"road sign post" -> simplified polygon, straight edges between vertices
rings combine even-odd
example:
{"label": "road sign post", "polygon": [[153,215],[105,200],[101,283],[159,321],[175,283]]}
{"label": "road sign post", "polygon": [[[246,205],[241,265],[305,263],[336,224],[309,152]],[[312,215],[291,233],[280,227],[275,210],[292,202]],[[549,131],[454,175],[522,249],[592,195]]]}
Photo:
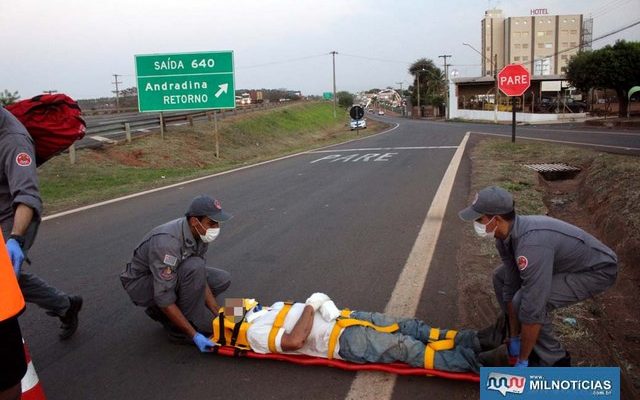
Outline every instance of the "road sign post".
{"label": "road sign post", "polygon": [[359,135],[359,121],[363,118],[365,113],[364,108],[358,105],[355,105],[351,107],[349,112],[352,119],[356,120],[356,135]]}
{"label": "road sign post", "polygon": [[[161,137],[164,138],[164,124],[163,111],[201,110],[222,109],[235,109],[235,90],[233,56],[233,51],[163,54],[137,55],[135,57],[139,112],[160,112],[160,123]],[[214,133],[216,144],[216,157],[219,157],[219,142],[217,124],[215,120]]]}
{"label": "road sign post", "polygon": [[512,142],[515,142],[516,130],[516,96],[522,96],[525,91],[530,87],[530,74],[521,64],[511,64],[504,67],[497,75],[499,89],[506,95],[511,97],[512,113]]}

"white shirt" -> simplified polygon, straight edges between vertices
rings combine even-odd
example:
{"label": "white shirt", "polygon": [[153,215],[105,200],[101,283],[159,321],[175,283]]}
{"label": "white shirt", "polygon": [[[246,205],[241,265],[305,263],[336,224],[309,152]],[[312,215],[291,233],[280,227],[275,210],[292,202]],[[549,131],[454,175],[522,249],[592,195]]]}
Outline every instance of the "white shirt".
{"label": "white shirt", "polygon": [[[327,322],[323,319],[319,312],[315,313],[311,331],[302,348],[295,351],[287,352],[282,351],[281,344],[282,337],[285,332],[290,333],[301,316],[306,304],[302,303],[294,303],[286,316],[283,327],[284,328],[280,328],[275,341],[276,348],[279,353],[290,354],[301,354],[318,357],[327,358],[328,352],[328,343],[335,321]],[[279,312],[284,306],[284,302],[276,302],[270,307],[268,312],[258,317],[252,322],[247,332],[247,339],[253,351],[264,354],[270,353],[268,344],[268,340],[271,329]],[[339,350],[339,340],[337,340],[334,352],[334,358],[341,359],[338,354]]]}

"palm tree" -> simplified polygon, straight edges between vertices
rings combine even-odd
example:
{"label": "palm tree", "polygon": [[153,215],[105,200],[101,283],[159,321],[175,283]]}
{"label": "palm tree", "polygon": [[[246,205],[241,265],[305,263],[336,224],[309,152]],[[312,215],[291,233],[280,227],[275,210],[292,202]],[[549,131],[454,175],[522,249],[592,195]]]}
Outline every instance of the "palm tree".
{"label": "palm tree", "polygon": [[425,58],[421,58],[414,62],[409,68],[409,73],[414,76],[414,83],[412,87],[412,103],[417,105],[417,99],[418,95],[417,91],[418,85],[420,89],[420,103],[438,106],[443,102],[446,85],[443,71],[435,65],[433,61]]}

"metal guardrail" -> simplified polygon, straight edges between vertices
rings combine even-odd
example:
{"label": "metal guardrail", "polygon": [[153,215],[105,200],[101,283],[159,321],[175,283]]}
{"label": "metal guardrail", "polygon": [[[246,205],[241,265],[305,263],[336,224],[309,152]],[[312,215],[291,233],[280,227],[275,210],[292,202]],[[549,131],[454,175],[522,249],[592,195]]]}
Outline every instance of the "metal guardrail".
{"label": "metal guardrail", "polygon": [[[125,124],[128,123],[131,130],[150,129],[159,128],[160,124],[160,113],[144,117],[139,114],[131,115],[124,120],[108,124],[104,124],[95,126],[88,126],[86,132],[86,136],[90,137],[93,135],[116,135],[125,133]],[[227,110],[219,110],[173,113],[167,113],[163,114],[165,126],[169,123],[185,121],[191,123],[193,120],[206,117],[211,120],[215,112],[218,118],[223,119],[227,116],[241,114],[254,111],[283,106],[285,104],[275,103],[263,103]]]}

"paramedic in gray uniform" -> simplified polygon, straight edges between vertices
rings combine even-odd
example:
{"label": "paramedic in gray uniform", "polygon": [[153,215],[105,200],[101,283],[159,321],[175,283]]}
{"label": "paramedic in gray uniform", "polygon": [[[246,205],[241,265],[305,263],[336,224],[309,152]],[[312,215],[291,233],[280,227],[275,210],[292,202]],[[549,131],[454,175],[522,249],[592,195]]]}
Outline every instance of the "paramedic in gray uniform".
{"label": "paramedic in gray uniform", "polygon": [[10,258],[19,278],[19,285],[26,301],[36,304],[47,311],[48,315],[58,317],[61,321],[61,331],[59,335],[61,339],[68,339],[76,332],[78,324],[78,314],[82,305],[82,296],[70,296],[50,285],[35,275],[25,270],[23,263],[30,248],[35,240],[42,212],[42,206],[37,179],[34,143],[24,126],[8,111],[0,106],[0,224]]}
{"label": "paramedic in gray uniform", "polygon": [[194,342],[201,352],[209,350],[215,346],[206,337],[212,333],[212,321],[217,316],[219,307],[215,297],[225,291],[230,286],[230,274],[223,270],[207,267],[205,257],[208,246],[220,233],[220,223],[229,220],[232,216],[222,210],[220,202],[208,196],[202,195],[193,199],[184,217],[170,221],[151,230],[134,250],[132,259],[120,276],[124,288],[135,305],[145,307],[148,316],[162,324],[168,332],[169,340],[176,342]]}
{"label": "paramedic in gray uniform", "polygon": [[473,221],[476,233],[482,237],[493,238],[503,263],[495,271],[493,277],[494,290],[501,308],[508,316],[510,337],[508,342],[510,355],[518,358],[516,366],[528,366],[530,358],[533,366],[570,366],[570,356],[553,335],[550,312],[558,308],[568,306],[592,297],[612,286],[617,278],[617,256],[611,249],[583,230],[567,223],[547,216],[520,216],[515,214],[514,202],[510,193],[499,187],[493,186],[484,189],[477,193],[472,205],[461,211],[458,216],[466,221]]}

